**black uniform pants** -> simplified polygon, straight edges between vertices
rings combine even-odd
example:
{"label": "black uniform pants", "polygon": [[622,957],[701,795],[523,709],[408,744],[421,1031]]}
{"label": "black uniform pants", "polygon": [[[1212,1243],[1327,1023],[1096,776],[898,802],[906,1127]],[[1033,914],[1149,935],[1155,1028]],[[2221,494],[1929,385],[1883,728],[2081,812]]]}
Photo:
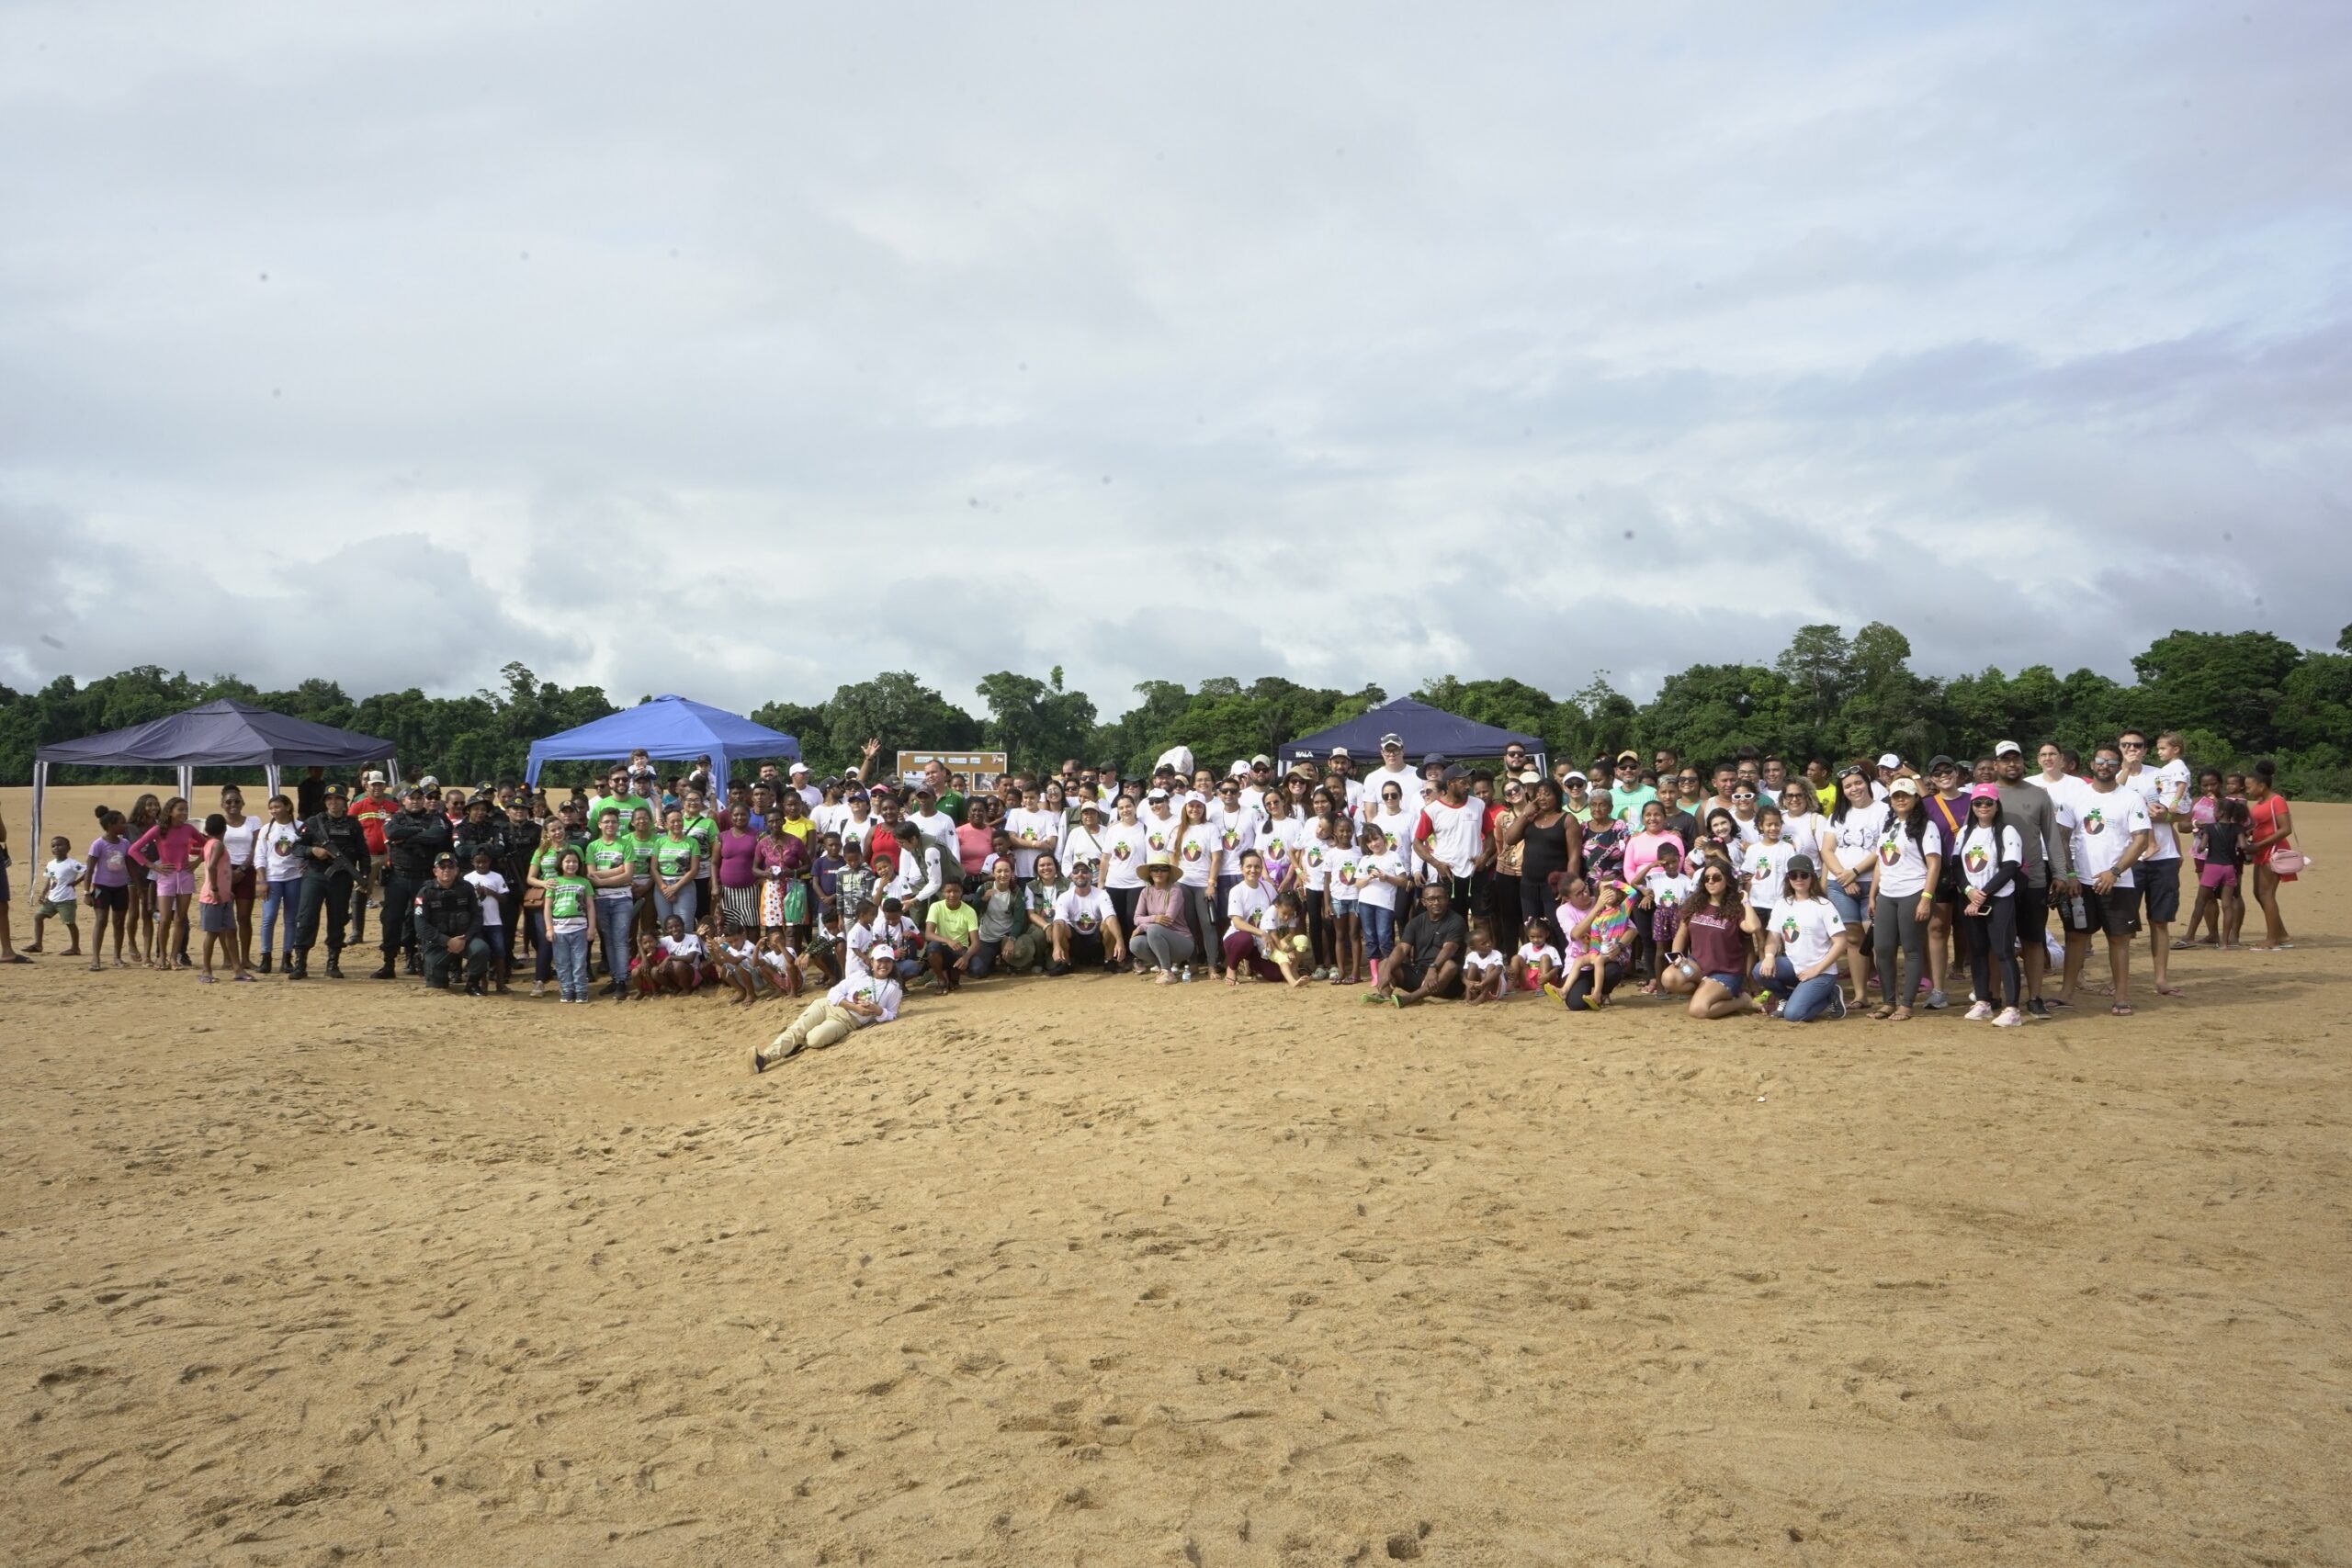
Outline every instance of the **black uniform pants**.
{"label": "black uniform pants", "polygon": [[379,919],[381,933],[381,951],[387,963],[404,950],[413,954],[416,952],[413,902],[420,890],[430,883],[430,878],[414,878],[397,871],[387,870],[382,878]]}
{"label": "black uniform pants", "polygon": [[331,959],[338,955],[345,943],[345,922],[355,879],[342,870],[319,871],[312,868],[303,874],[294,947],[306,957],[318,939],[322,909],[326,913],[326,949]]}
{"label": "black uniform pants", "polygon": [[[425,983],[432,987],[446,987],[450,981],[450,966],[458,958],[447,951],[447,939],[435,931],[420,931],[422,967]],[[462,956],[465,978],[469,982],[481,980],[489,972],[492,951],[490,941],[476,936],[467,946]]]}

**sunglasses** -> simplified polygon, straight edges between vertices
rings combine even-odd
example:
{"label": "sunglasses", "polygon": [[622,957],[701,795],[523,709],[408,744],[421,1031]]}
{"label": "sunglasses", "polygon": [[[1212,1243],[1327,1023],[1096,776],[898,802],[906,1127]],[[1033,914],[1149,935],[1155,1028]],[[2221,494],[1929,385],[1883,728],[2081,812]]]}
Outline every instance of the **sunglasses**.
{"label": "sunglasses", "polygon": [[1746,792],[1735,791],[1731,797],[1736,802],[1747,801],[1751,802],[1758,797],[1752,792]]}
{"label": "sunglasses", "polygon": [[2146,742],[2120,742],[2120,749],[2125,750],[2146,750]]}

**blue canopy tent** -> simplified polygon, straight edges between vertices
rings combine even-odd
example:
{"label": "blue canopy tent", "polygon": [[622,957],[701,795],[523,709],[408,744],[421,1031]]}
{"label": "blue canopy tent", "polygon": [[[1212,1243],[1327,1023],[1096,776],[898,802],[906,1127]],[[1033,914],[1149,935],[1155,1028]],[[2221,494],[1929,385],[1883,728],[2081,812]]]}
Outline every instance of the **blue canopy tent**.
{"label": "blue canopy tent", "polygon": [[1544,766],[1543,742],[1535,737],[1470,720],[1409,698],[1397,698],[1372,708],[1360,716],[1284,744],[1279,750],[1281,762],[1310,761],[1344,747],[1354,759],[1377,759],[1382,737],[1392,732],[1399,736],[1407,761],[1417,763],[1434,752],[1451,758],[1497,757],[1512,742],[1523,746]]}
{"label": "blue canopy tent", "polygon": [[179,795],[192,798],[194,770],[199,766],[260,766],[270,795],[279,794],[281,770],[289,766],[352,767],[380,761],[387,763],[395,781],[399,775],[392,743],[383,739],[329,727],[224,698],[180,713],[113,731],[36,749],[31,819],[33,842],[40,844],[42,802],[50,764],[175,769]]}
{"label": "blue canopy tent", "polygon": [[741,716],[673,694],[662,694],[635,707],[532,743],[528,754],[526,779],[535,785],[546,762],[553,761],[605,761],[623,759],[640,747],[655,759],[692,761],[707,755],[711,758],[714,781],[726,781],[730,760],[747,758],[799,758],[797,739]]}

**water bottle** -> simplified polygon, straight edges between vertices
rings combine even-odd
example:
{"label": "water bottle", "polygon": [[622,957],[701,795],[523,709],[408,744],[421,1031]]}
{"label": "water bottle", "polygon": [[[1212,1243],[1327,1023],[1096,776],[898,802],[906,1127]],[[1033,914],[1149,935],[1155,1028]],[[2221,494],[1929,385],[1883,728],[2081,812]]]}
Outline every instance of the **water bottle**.
{"label": "water bottle", "polygon": [[2078,931],[2087,931],[2091,930],[2091,923],[2086,902],[2077,883],[2075,891],[2066,899],[2066,919],[2070,929]]}

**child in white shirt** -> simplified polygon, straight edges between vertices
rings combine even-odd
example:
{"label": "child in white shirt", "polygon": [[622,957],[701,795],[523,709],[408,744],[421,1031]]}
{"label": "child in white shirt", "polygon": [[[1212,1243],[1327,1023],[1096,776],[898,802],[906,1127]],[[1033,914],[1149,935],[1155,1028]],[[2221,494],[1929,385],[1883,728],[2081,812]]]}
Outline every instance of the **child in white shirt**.
{"label": "child in white shirt", "polygon": [[1481,919],[1471,921],[1468,930],[1469,949],[1463,959],[1463,979],[1465,1001],[1476,1004],[1499,999],[1506,994],[1509,981],[1509,960],[1495,945],[1492,925]]}
{"label": "child in white shirt", "polygon": [[68,932],[70,944],[63,956],[81,956],[77,918],[78,884],[89,868],[82,862],[71,857],[71,840],[60,835],[51,840],[51,859],[42,867],[44,887],[33,919],[31,939],[25,951],[31,953],[42,953],[42,924],[51,918],[62,919]]}

